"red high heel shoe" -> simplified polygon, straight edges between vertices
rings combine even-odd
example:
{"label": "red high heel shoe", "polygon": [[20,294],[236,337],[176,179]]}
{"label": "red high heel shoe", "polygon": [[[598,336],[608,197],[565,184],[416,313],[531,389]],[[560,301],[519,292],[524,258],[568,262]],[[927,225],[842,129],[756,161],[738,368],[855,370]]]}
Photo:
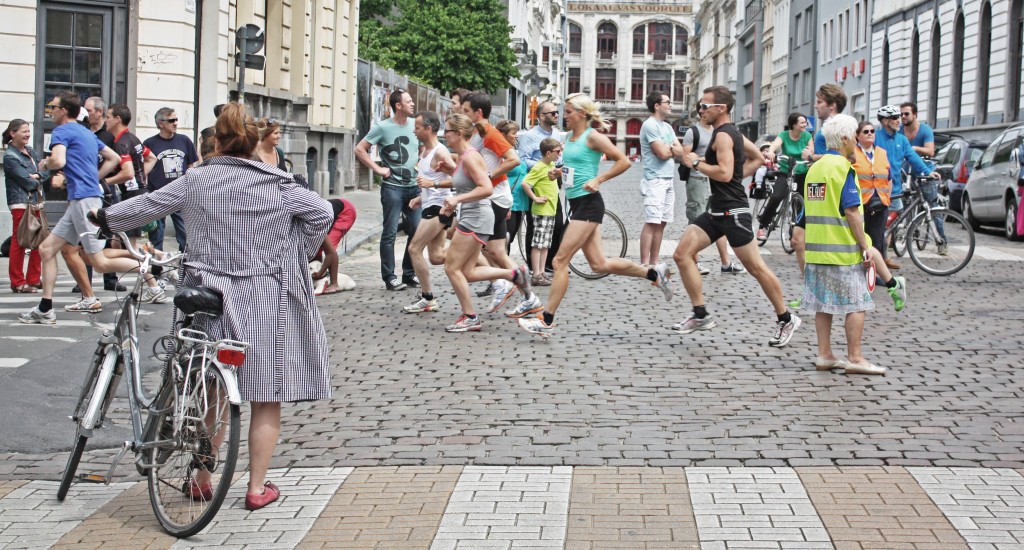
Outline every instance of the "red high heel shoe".
{"label": "red high heel shoe", "polygon": [[280,491],[272,482],[266,482],[263,493],[246,493],[245,508],[250,511],[254,511],[260,509],[277,500],[280,496]]}

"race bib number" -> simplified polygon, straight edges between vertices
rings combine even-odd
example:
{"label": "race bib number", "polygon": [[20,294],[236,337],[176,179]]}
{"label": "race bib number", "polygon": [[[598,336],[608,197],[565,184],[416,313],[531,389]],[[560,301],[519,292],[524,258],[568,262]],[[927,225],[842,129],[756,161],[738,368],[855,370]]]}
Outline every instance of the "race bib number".
{"label": "race bib number", "polygon": [[564,188],[572,188],[574,185],[574,169],[569,167],[562,167],[562,182]]}

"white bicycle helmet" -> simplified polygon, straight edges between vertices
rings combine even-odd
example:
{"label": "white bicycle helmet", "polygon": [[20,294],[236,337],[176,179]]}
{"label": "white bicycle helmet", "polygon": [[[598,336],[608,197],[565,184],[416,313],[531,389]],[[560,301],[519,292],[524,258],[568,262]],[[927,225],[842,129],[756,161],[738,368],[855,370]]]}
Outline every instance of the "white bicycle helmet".
{"label": "white bicycle helmet", "polygon": [[897,118],[900,114],[900,109],[898,105],[885,105],[877,110],[877,117],[879,121],[888,118],[896,116]]}

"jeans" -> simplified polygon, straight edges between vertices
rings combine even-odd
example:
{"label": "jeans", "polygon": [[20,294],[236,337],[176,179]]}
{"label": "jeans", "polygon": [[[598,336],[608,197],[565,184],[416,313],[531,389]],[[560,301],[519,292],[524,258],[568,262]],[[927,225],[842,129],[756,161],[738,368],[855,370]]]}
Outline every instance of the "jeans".
{"label": "jeans", "polygon": [[394,247],[400,222],[403,214],[405,219],[404,230],[406,234],[406,251],[402,264],[403,271],[402,280],[411,280],[415,275],[411,257],[408,251],[408,246],[417,228],[421,215],[421,208],[413,209],[409,208],[409,202],[420,195],[420,189],[416,186],[403,187],[387,184],[383,184],[380,192],[383,211],[383,230],[379,245],[382,281],[389,282],[395,278],[395,260]]}
{"label": "jeans", "polygon": [[[186,235],[184,222],[180,212],[176,212],[170,215],[175,229],[175,237],[179,247],[179,251],[184,251],[186,244]],[[164,250],[163,243],[165,234],[166,218],[157,219],[157,228],[153,231],[149,233],[149,239],[154,247],[162,251]]]}
{"label": "jeans", "polygon": [[[928,203],[930,207],[934,208],[938,206],[938,193],[936,179],[925,183],[920,184],[923,197]],[[944,229],[944,221],[941,216],[933,216],[935,224],[941,238],[945,241],[946,237]]]}

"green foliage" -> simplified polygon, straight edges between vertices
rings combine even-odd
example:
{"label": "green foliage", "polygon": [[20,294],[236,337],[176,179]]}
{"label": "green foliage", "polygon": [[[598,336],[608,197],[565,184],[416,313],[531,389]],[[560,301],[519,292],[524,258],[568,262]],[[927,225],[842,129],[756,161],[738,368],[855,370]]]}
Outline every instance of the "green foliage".
{"label": "green foliage", "polygon": [[[360,57],[394,69],[399,72],[445,92],[457,87],[484,90],[492,93],[498,89],[507,87],[509,78],[517,75],[515,54],[510,47],[511,28],[508,24],[503,5],[497,0],[461,0],[457,3],[446,0],[396,0],[400,14],[392,17],[393,25],[385,25],[376,20],[362,20],[360,32]],[[374,9],[388,0],[374,0]]]}

